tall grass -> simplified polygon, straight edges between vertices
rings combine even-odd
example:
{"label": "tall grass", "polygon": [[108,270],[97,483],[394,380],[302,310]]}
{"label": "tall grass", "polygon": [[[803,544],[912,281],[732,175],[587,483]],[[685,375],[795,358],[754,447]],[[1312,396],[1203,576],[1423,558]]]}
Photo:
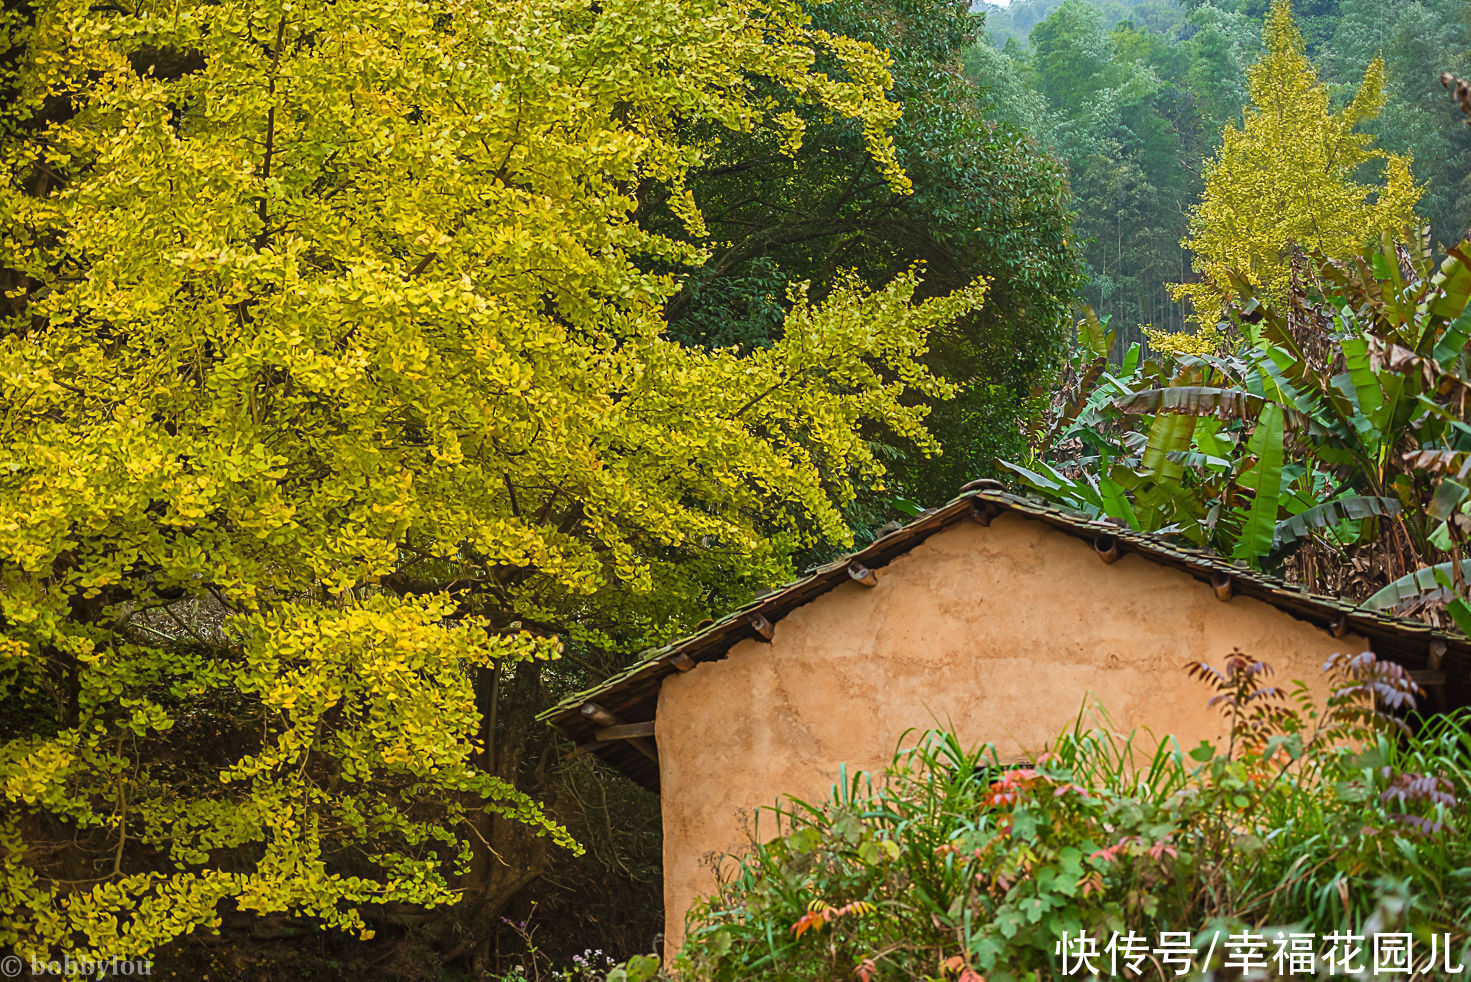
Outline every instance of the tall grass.
{"label": "tall grass", "polygon": [[[1413,732],[1405,721],[1414,688],[1402,671],[1362,654],[1330,662],[1332,696],[1319,707],[1300,684],[1290,696],[1270,684],[1270,668],[1235,651],[1221,670],[1197,663],[1188,669],[1213,689],[1209,704],[1225,714],[1232,736],[1224,749],[1206,745],[1185,752],[1172,740],[1085,727],[1082,716],[1031,766],[1006,766],[991,746],[967,748],[949,731],[909,734],[884,775],[845,774],[826,802],[789,801],[772,812],[778,835],[752,846],[715,893],[691,912],[678,970],[690,979],[908,979],[1013,982],[1059,978],[1058,940],[1086,932],[1102,949],[1113,934],[1133,931],[1153,944],[1162,932],[1184,932],[1203,947],[1212,928],[1256,933],[1406,930],[1426,945],[1431,935],[1465,955],[1471,933],[1471,842],[1465,834],[1465,802],[1471,799],[1471,718],[1464,713],[1430,719]],[[1153,956],[1136,977],[1178,978]]]}

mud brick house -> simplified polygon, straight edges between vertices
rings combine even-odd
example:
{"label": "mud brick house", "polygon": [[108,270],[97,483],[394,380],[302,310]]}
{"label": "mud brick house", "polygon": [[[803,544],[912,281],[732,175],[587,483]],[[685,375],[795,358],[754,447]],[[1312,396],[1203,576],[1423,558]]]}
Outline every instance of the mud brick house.
{"label": "mud brick house", "polygon": [[667,942],[677,948],[689,904],[714,886],[710,857],[739,851],[745,841],[741,817],[788,794],[822,800],[843,766],[881,771],[904,731],[949,723],[967,743],[993,742],[1001,753],[1028,758],[1075,720],[1084,703],[1097,699],[1117,731],[1145,728],[1157,736],[1173,734],[1185,748],[1225,735],[1222,718],[1206,707],[1207,692],[1181,669],[1192,658],[1220,665],[1235,647],[1272,664],[1279,683],[1300,679],[1323,692],[1322,665],[1333,652],[1371,650],[1412,670],[1433,710],[1471,703],[1471,645],[1467,639],[1296,589],[1216,558],[1010,495],[987,483],[688,637],[651,653],[619,675],[543,714],[584,753],[595,753],[662,797]]}

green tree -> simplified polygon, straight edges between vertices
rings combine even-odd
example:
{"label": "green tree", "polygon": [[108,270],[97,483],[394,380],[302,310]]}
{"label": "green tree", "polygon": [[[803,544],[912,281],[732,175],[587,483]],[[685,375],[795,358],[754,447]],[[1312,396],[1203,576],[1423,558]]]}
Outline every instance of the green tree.
{"label": "green tree", "polygon": [[1186,230],[1182,214],[1200,186],[1194,161],[1204,154],[1206,135],[1188,74],[1189,46],[1126,19],[1109,29],[1107,11],[1081,0],[1067,0],[1032,31],[1029,61],[1036,88],[1047,97],[1044,137],[1068,163],[1078,236],[1084,248],[1090,303],[1113,318],[1126,344],[1138,336],[1138,324],[1175,324],[1179,312],[1169,297],[1167,284],[1180,278],[1183,262],[1178,242]]}
{"label": "green tree", "polygon": [[1248,97],[1245,81],[1246,71],[1260,49],[1260,26],[1239,13],[1223,10],[1209,3],[1203,3],[1191,10],[1188,16],[1190,35],[1185,44],[1188,49],[1186,76],[1203,132],[1209,136],[1211,153],[1218,148],[1220,134],[1225,127],[1239,122]]}
{"label": "green tree", "polygon": [[[788,284],[808,280],[819,298],[851,272],[876,286],[917,262],[924,263],[926,293],[945,293],[984,273],[988,283],[987,305],[936,334],[926,365],[957,384],[958,397],[935,410],[933,430],[944,434],[945,454],[928,459],[902,446],[889,447],[891,484],[924,501],[944,501],[965,481],[992,470],[994,456],[1018,445],[1031,392],[1046,378],[1055,360],[1077,281],[1061,168],[1025,132],[987,112],[983,94],[962,73],[960,61],[983,27],[963,0],[836,0],[811,7],[816,26],[885,49],[895,74],[888,94],[904,108],[894,132],[894,150],[914,189],[900,194],[871,163],[860,125],[800,106],[790,94],[772,93],[774,101],[803,122],[805,143],[792,153],[770,134],[722,139],[720,147],[690,181],[707,221],[712,259],[689,276],[669,307],[674,332],[692,344],[759,346],[781,336]],[[674,228],[673,215],[653,215],[648,220],[658,229]]]}
{"label": "green tree", "polygon": [[1325,59],[1325,76],[1341,81],[1349,78],[1354,68],[1382,55],[1386,74],[1384,110],[1364,127],[1383,148],[1409,158],[1412,174],[1426,190],[1416,210],[1431,227],[1435,239],[1446,246],[1460,240],[1471,221],[1471,196],[1465,180],[1471,161],[1471,131],[1454,111],[1448,111],[1444,92],[1434,79],[1440,70],[1463,76],[1471,71],[1471,22],[1464,4],[1449,0],[1386,5],[1356,0],[1341,0],[1341,19]]}
{"label": "green tree", "polygon": [[[496,762],[498,694],[536,683],[560,648],[606,644],[613,622],[666,633],[720,592],[786,576],[798,547],[850,536],[839,509],[884,468],[860,433],[871,426],[930,448],[923,401],[952,391],[920,365],[930,331],[978,305],[979,285],[918,305],[906,272],[877,289],[838,283],[820,306],[794,296],[780,339],[752,353],[693,350],[667,338],[661,309],[679,287],[648,260],[698,264],[701,219],[687,186],[711,148],[679,137],[700,122],[801,147],[801,123],[751,94],[757,76],[813,111],[852,120],[874,174],[896,192],[907,185],[886,133],[898,117],[882,57],[866,45],[812,29],[791,5],[700,0],[667,4],[364,0],[331,4],[185,2],[132,9],[61,0],[4,18],[8,49],[0,116],[0,722],[0,944],[22,954],[136,955],[234,918],[286,913],[364,934],[376,907],[466,902],[492,913],[532,860],[500,846],[569,838]],[[683,224],[678,237],[640,227],[636,211],[656,188]]]}
{"label": "green tree", "polygon": [[[1294,11],[1301,28],[1301,36],[1306,54],[1311,57],[1319,56],[1336,32],[1341,16],[1342,0],[1298,0]],[[1271,7],[1277,0],[1231,0],[1230,5],[1237,12],[1256,22],[1265,23],[1271,19]]]}

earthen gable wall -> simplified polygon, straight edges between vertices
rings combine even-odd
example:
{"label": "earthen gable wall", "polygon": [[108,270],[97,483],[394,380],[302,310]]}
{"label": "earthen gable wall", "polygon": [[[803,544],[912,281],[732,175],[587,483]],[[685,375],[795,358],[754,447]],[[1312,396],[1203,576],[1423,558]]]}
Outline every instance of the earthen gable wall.
{"label": "earthen gable wall", "polygon": [[[740,851],[747,840],[743,825],[753,812],[787,794],[823,800],[842,766],[881,772],[904,731],[951,724],[967,743],[994,742],[1004,758],[1032,758],[1095,698],[1119,732],[1143,727],[1158,736],[1173,734],[1185,748],[1225,735],[1222,717],[1204,706],[1210,692],[1180,667],[1191,658],[1220,665],[1235,646],[1274,665],[1279,685],[1301,678],[1322,695],[1322,664],[1332,652],[1365,650],[1365,639],[1351,634],[1340,639],[1251,598],[1219,601],[1207,583],[1132,553],[1106,566],[1085,541],[1014,515],[1003,515],[986,527],[967,522],[937,534],[880,570],[877,587],[846,584],[778,621],[771,643],[742,641],[724,658],[663,682],[656,721],[661,767],[667,948],[677,950],[689,904],[714,886],[711,857]],[[773,831],[768,815],[760,830]]]}

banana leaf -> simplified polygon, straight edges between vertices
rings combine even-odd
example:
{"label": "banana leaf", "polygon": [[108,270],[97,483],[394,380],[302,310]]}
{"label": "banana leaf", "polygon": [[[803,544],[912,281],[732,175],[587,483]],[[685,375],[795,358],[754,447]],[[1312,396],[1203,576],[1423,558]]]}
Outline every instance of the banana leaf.
{"label": "banana leaf", "polygon": [[[1285,426],[1296,432],[1306,432],[1319,439],[1345,436],[1342,425],[1333,425],[1324,411],[1322,400],[1314,394],[1302,391],[1289,379],[1275,360],[1274,355],[1290,363],[1290,353],[1277,347],[1271,352],[1259,352],[1255,362],[1264,390],[1275,389],[1276,400],[1283,408]],[[1292,363],[1296,368],[1302,363]]]}
{"label": "banana leaf", "polygon": [[1396,293],[1402,290],[1404,286],[1394,238],[1388,230],[1381,230],[1378,250],[1372,253],[1371,259],[1376,275],[1383,280],[1387,280]]}
{"label": "banana leaf", "polygon": [[1258,326],[1258,334],[1259,338],[1286,352],[1295,362],[1303,363],[1305,358],[1297,339],[1283,318],[1276,311],[1274,307],[1263,307],[1263,315]]}
{"label": "banana leaf", "polygon": [[[1099,395],[1097,383],[1106,366],[1106,359],[1100,358],[1094,360],[1080,372],[1076,388],[1077,396],[1073,398],[1062,408],[1054,425],[1055,430],[1072,426],[1090,407],[1093,399]],[[1040,432],[1042,421],[1040,417],[1033,432]]]}
{"label": "banana leaf", "polygon": [[1427,517],[1437,522],[1443,522],[1450,518],[1461,504],[1471,492],[1466,486],[1454,480],[1446,478],[1439,483],[1426,510]]}
{"label": "banana leaf", "polygon": [[[1410,265],[1408,252],[1403,249],[1388,230],[1382,230],[1380,238],[1379,251],[1375,256],[1376,273],[1382,261],[1390,289],[1384,292],[1384,303],[1396,326],[1413,324],[1413,303],[1418,290],[1415,281],[1406,282],[1404,278],[1405,267]],[[1419,338],[1412,338],[1412,343],[1417,342]]]}
{"label": "banana leaf", "polygon": [[1165,412],[1204,416],[1219,416],[1223,418],[1251,418],[1261,410],[1262,398],[1242,389],[1200,386],[1172,386],[1142,390],[1115,400],[1114,407],[1127,414],[1140,414],[1154,412]]}
{"label": "banana leaf", "polygon": [[1292,542],[1304,537],[1312,530],[1373,516],[1394,516],[1401,512],[1401,503],[1395,498],[1372,496],[1347,496],[1317,505],[1278,523],[1275,530],[1275,541],[1278,546]]}
{"label": "banana leaf", "polygon": [[1142,354],[1142,346],[1137,342],[1130,346],[1124,357],[1121,365],[1122,373],[1126,375],[1132,374],[1137,368],[1141,360]]}
{"label": "banana leaf", "polygon": [[1448,320],[1456,318],[1466,309],[1471,296],[1471,261],[1461,249],[1465,241],[1450,249],[1438,272],[1432,279],[1432,285],[1437,293],[1427,306],[1427,312],[1432,316]]}
{"label": "banana leaf", "polygon": [[1222,422],[1215,418],[1203,418],[1198,421],[1194,435],[1195,447],[1205,455],[1229,460],[1233,455],[1236,445],[1235,438],[1222,433]]}
{"label": "banana leaf", "polygon": [[[1349,373],[1361,400],[1360,407],[1373,425],[1374,439],[1365,441],[1374,445],[1377,462],[1382,465],[1384,455],[1398,443],[1411,419],[1422,412],[1415,398],[1403,399],[1407,377],[1391,365],[1389,371],[1379,370],[1386,351],[1383,342],[1370,334],[1357,338],[1345,340],[1342,344]],[[1366,394],[1374,408],[1370,409],[1363,401]],[[1406,349],[1398,348],[1411,358],[1416,357]]]}
{"label": "banana leaf", "polygon": [[1225,458],[1211,455],[1197,451],[1169,451],[1166,457],[1172,462],[1179,463],[1186,467],[1190,467],[1221,472],[1229,471],[1231,467],[1231,461]]}
{"label": "banana leaf", "polygon": [[1206,524],[1207,501],[1203,500],[1194,489],[1184,488],[1178,483],[1161,482],[1148,475],[1132,474],[1122,471],[1114,475],[1119,484],[1132,492],[1132,503],[1140,530],[1163,534],[1181,534],[1197,546],[1208,547],[1210,531]]}
{"label": "banana leaf", "polygon": [[1403,253],[1408,259],[1417,279],[1427,283],[1433,267],[1433,251],[1430,227],[1426,224],[1416,228],[1405,228],[1400,237],[1400,247]]}
{"label": "banana leaf", "polygon": [[1176,356],[1176,362],[1179,367],[1188,369],[1201,368],[1214,368],[1227,378],[1243,375],[1249,367],[1248,363],[1240,358],[1230,355],[1194,354],[1181,353]]}
{"label": "banana leaf", "polygon": [[1060,474],[1044,462],[1039,462],[1039,466],[1048,471],[1050,476],[1045,476],[1025,467],[1006,460],[997,460],[1000,465],[1021,477],[1024,482],[1038,490],[1050,492],[1058,492],[1075,488],[1075,483]]}
{"label": "banana leaf", "polygon": [[1104,506],[1096,490],[1089,485],[1071,480],[1044,462],[1038,461],[1037,466],[1044,470],[1044,474],[1006,460],[997,459],[997,463],[1019,476],[1028,487],[1040,492],[1047,498],[1076,509],[1094,518],[1103,512]]}
{"label": "banana leaf", "polygon": [[1447,605],[1447,610],[1463,634],[1471,635],[1471,605],[1461,598],[1455,598]]}
{"label": "banana leaf", "polygon": [[1124,521],[1130,529],[1139,530],[1140,526],[1133,507],[1124,488],[1106,476],[1100,476],[1098,484],[1098,492],[1103,505],[1103,512],[1110,517]]}
{"label": "banana leaf", "polygon": [[1358,409],[1373,425],[1378,426],[1378,418],[1382,411],[1384,400],[1380,383],[1370,364],[1367,338],[1362,335],[1342,340],[1341,347],[1345,356],[1345,364],[1355,393]]}
{"label": "banana leaf", "polygon": [[1471,472],[1471,456],[1464,452],[1442,449],[1427,449],[1406,453],[1404,459],[1407,469],[1429,471],[1446,474],[1453,474],[1463,479]]}
{"label": "banana leaf", "polygon": [[[1393,609],[1445,588],[1442,578],[1448,583],[1455,564],[1453,560],[1432,566],[1425,567],[1397,579],[1368,598],[1362,606],[1377,610]],[[1461,561],[1461,570],[1463,578],[1471,574],[1471,559]]]}
{"label": "banana leaf", "polygon": [[1432,356],[1437,363],[1443,366],[1454,366],[1455,359],[1462,353],[1471,337],[1471,310],[1466,310],[1459,314],[1446,328],[1435,347]]}
{"label": "banana leaf", "polygon": [[1183,476],[1183,465],[1169,458],[1171,452],[1181,452],[1189,449],[1196,421],[1193,416],[1160,411],[1153,419],[1141,462],[1141,471],[1152,475],[1161,482],[1178,483]]}
{"label": "banana leaf", "polygon": [[1283,458],[1284,429],[1282,408],[1270,402],[1262,411],[1257,427],[1248,443],[1248,452],[1256,457],[1256,464],[1241,477],[1241,487],[1254,493],[1252,501],[1245,511],[1234,556],[1256,563],[1271,551],[1274,543],[1280,499]]}
{"label": "banana leaf", "polygon": [[1446,373],[1439,363],[1404,346],[1369,334],[1366,338],[1369,345],[1370,363],[1377,372],[1387,371],[1401,375],[1417,374],[1425,390],[1435,390]]}
{"label": "banana leaf", "polygon": [[1097,358],[1106,359],[1110,354],[1114,340],[1114,332],[1109,330],[1097,316],[1091,306],[1084,305],[1081,311],[1081,317],[1078,324],[1078,337],[1083,346]]}
{"label": "banana leaf", "polygon": [[1371,437],[1377,442],[1377,435],[1371,420],[1360,411],[1357,392],[1348,372],[1342,372],[1332,377],[1327,387],[1323,390],[1326,404],[1344,429],[1357,434],[1360,442],[1367,445]]}

